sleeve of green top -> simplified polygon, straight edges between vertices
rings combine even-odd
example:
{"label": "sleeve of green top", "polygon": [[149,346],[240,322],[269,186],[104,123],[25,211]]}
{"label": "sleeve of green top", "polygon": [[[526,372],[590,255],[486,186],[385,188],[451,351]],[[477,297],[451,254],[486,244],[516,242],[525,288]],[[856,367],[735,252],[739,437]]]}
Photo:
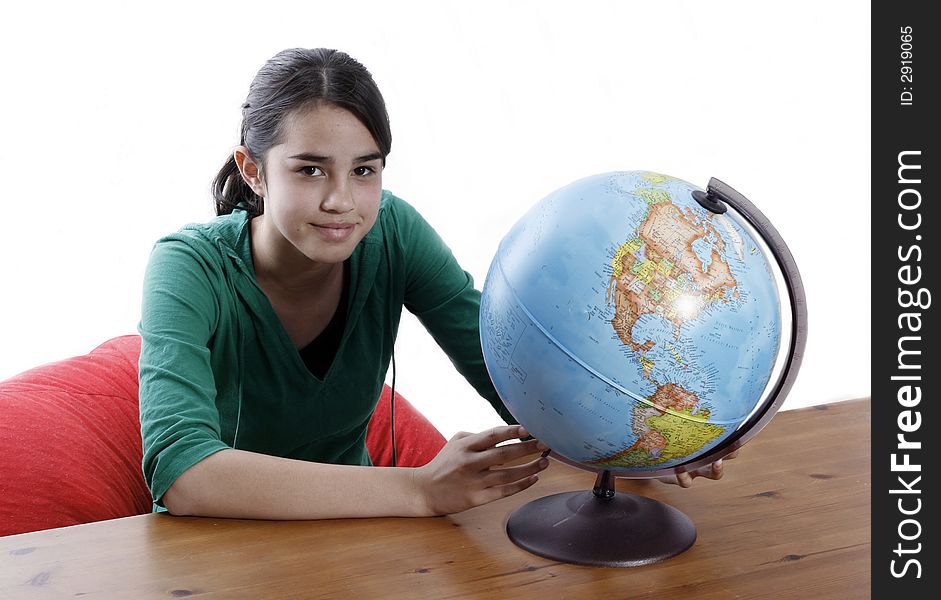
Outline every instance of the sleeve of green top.
{"label": "sleeve of green top", "polygon": [[459,373],[489,402],[505,422],[515,424],[515,420],[502,403],[487,372],[480,345],[479,324],[480,292],[475,289],[472,276],[461,268],[451,251],[433,228],[408,204],[401,202],[399,206],[398,233],[406,259],[405,307],[416,316],[446,354]]}
{"label": "sleeve of green top", "polygon": [[207,344],[219,318],[218,302],[210,282],[218,278],[218,266],[214,266],[188,244],[180,241],[160,241],[154,248],[145,274],[141,318],[139,329],[142,339],[139,367],[139,392],[144,476],[156,504],[162,506],[161,498],[179,475],[204,458],[227,447],[220,439],[219,415],[215,405],[216,390]]}

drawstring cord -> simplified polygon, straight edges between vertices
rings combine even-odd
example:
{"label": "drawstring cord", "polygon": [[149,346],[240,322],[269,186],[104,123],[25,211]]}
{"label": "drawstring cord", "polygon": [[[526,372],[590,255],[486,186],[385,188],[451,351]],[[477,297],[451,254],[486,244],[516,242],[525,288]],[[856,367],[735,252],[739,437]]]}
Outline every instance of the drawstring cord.
{"label": "drawstring cord", "polygon": [[[394,311],[393,302],[393,298],[387,298],[387,304],[391,342],[391,355],[392,375],[390,401],[390,423],[392,454],[392,466],[397,467],[397,452],[395,438],[395,397],[396,375],[395,350]],[[383,236],[386,253],[388,280],[387,285],[390,295],[394,295],[394,290],[392,286],[393,278],[392,255],[390,248],[389,234]]]}

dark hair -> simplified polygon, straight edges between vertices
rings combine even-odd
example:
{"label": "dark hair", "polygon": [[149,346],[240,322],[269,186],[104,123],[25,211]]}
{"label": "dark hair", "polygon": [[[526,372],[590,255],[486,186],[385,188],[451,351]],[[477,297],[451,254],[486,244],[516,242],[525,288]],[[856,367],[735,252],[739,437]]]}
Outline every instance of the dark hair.
{"label": "dark hair", "polygon": [[[255,160],[262,164],[269,149],[280,141],[284,119],[294,111],[323,102],[348,110],[361,121],[373,136],[383,157],[383,165],[391,147],[391,133],[388,116],[382,96],[370,73],[364,66],[344,52],[325,48],[311,49],[294,48],[281,51],[266,62],[256,75],[250,86],[248,95],[242,109],[240,145],[246,146]],[[229,214],[238,206],[247,210],[253,218],[264,211],[262,199],[254,193],[242,178],[234,158],[230,156],[213,181],[211,187],[217,215]]]}

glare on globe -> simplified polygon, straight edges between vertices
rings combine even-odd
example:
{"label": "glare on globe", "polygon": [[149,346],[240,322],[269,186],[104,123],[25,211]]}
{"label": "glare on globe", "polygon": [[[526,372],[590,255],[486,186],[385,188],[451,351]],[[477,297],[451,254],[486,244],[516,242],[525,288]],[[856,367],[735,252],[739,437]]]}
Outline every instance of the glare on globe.
{"label": "glare on globe", "polygon": [[713,461],[754,434],[778,408],[800,359],[795,336],[794,306],[803,311],[802,291],[796,298],[789,252],[758,211],[732,189],[725,188],[739,201],[727,204],[682,179],[645,171],[598,174],[572,183],[538,202],[512,227],[499,246],[484,284],[480,315],[481,341],[486,365],[500,397],[514,417],[561,458],[593,470],[610,470],[619,476],[651,477]]}

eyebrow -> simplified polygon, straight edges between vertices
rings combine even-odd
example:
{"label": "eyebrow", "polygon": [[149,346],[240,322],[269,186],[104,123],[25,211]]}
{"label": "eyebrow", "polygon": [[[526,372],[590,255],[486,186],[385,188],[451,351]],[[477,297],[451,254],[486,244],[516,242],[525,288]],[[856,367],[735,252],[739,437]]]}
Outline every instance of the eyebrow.
{"label": "eyebrow", "polygon": [[[335,162],[334,158],[329,156],[319,155],[305,152],[289,156],[288,158],[312,162],[331,164]],[[368,162],[373,160],[382,159],[383,157],[381,152],[373,152],[354,158],[352,162],[357,163]]]}

